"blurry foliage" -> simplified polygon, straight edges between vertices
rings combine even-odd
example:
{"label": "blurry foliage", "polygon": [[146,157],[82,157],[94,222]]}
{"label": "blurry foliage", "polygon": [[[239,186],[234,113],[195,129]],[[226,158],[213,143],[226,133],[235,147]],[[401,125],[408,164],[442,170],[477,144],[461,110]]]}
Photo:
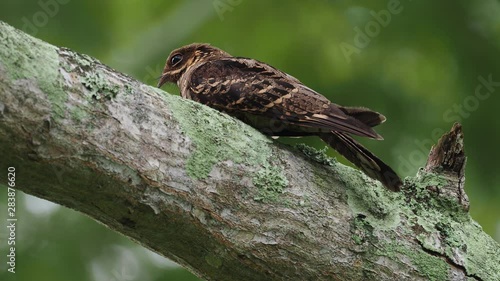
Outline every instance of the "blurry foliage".
{"label": "blurry foliage", "polygon": [[[92,56],[151,85],[155,84],[167,56],[172,49],[193,42],[208,42],[238,56],[252,57],[269,63],[289,73],[338,104],[366,106],[384,113],[389,121],[377,129],[386,139],[381,142],[361,140],[372,150],[404,176],[414,175],[425,162],[427,153],[439,134],[450,129],[454,120],[463,122],[468,159],[466,189],[471,201],[471,214],[491,236],[500,241],[500,177],[499,168],[500,150],[495,148],[500,141],[500,120],[495,114],[500,101],[500,86],[495,86],[487,99],[481,100],[474,96],[480,77],[500,82],[500,2],[496,0],[474,1],[419,1],[401,0],[398,7],[401,11],[373,30],[369,42],[347,57],[340,44],[356,46],[357,29],[365,31],[370,24],[375,28],[373,13],[381,13],[397,0],[329,1],[202,0],[148,1],[1,0],[0,19],[37,37],[59,46],[64,46]],[[86,217],[64,208],[37,215],[37,209],[29,211],[21,205],[18,235],[18,272],[15,276],[0,272],[0,280],[198,280],[192,275],[143,249],[128,240]],[[290,143],[305,142],[318,148],[325,147],[317,138],[279,140]],[[18,200],[30,200],[25,204],[45,205],[20,194]],[[0,192],[1,212],[5,211],[6,193]],[[168,92],[178,92],[175,86],[168,86]],[[4,254],[6,245],[2,243],[0,248]]]}

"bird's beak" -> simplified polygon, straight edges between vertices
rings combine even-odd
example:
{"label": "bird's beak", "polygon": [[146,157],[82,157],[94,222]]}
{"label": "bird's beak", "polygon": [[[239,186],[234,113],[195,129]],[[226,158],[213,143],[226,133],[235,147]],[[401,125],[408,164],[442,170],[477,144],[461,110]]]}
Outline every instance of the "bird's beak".
{"label": "bird's beak", "polygon": [[158,88],[161,88],[161,86],[168,82],[169,82],[169,75],[167,74],[163,74],[160,78],[160,79],[157,85]]}

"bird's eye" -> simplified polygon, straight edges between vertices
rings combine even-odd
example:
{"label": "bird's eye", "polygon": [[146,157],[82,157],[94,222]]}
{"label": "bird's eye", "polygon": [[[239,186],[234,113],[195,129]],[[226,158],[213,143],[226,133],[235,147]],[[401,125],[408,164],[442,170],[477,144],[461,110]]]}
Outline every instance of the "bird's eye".
{"label": "bird's eye", "polygon": [[183,57],[181,54],[178,54],[174,55],[171,59],[171,64],[174,65],[175,65],[181,61],[182,61]]}

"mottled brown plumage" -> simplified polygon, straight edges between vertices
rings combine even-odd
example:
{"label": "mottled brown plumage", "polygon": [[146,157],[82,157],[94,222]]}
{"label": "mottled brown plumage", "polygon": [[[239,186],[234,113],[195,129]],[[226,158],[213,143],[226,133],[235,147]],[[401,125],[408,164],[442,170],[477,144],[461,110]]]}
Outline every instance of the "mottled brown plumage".
{"label": "mottled brown plumage", "polygon": [[399,191],[402,181],[392,169],[347,134],[351,134],[376,139],[383,139],[371,128],[385,121],[385,116],[368,109],[359,107],[345,107],[332,103],[328,99],[304,85],[297,79],[267,64],[249,58],[234,57],[219,49],[206,44],[191,44],[172,51],[166,62],[158,87],[168,82],[177,83],[183,97],[199,102],[234,116],[256,128],[267,135],[276,136],[300,136],[317,135],[371,177],[380,180],[385,186],[394,191]]}

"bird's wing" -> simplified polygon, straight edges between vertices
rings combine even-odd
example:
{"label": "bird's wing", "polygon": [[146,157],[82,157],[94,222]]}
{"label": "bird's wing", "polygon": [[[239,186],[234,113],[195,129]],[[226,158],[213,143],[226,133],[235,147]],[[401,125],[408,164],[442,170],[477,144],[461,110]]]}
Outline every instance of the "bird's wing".
{"label": "bird's wing", "polygon": [[293,125],[297,128],[306,127],[310,131],[316,129],[321,132],[339,131],[372,138],[382,139],[375,131],[361,121],[348,115],[335,104],[331,103],[328,99],[302,84],[299,80],[264,63],[255,60],[244,58],[224,58],[205,63],[194,70],[188,82],[188,89],[190,98],[207,105],[231,114],[242,113],[276,119],[284,123]]}

